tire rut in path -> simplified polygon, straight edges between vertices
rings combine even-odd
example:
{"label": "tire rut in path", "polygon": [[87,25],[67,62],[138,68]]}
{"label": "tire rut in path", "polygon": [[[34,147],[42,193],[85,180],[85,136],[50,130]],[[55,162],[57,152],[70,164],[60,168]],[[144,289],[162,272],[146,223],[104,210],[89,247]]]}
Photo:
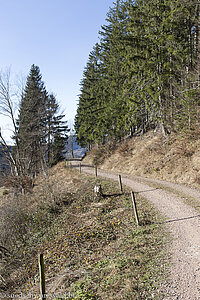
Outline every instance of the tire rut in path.
{"label": "tire rut in path", "polygon": [[[148,180],[144,180],[146,183],[141,183],[142,178],[140,178],[140,182],[133,179],[131,175],[124,174],[123,178],[123,183],[131,188],[134,192],[138,192],[143,197],[152,203],[157,210],[165,217],[167,229],[171,232],[172,238],[171,244],[169,245],[170,249],[172,266],[171,268],[169,281],[164,287],[166,294],[165,299],[183,299],[200,300],[200,215],[196,210],[185,204],[180,196],[177,196],[170,192],[159,189],[152,189],[151,185],[148,185]],[[118,180],[118,175],[104,170],[98,170],[98,175],[104,177],[114,180]],[[94,175],[94,169],[88,166],[82,166],[82,171]],[[185,191],[189,194],[193,190],[192,196],[196,195],[198,199],[198,191],[185,187]],[[181,190],[181,185],[177,185],[177,190]],[[172,184],[174,189],[176,189],[176,184]],[[157,182],[151,179],[150,182]],[[73,167],[76,167],[75,162]],[[163,185],[166,182],[162,181]]]}

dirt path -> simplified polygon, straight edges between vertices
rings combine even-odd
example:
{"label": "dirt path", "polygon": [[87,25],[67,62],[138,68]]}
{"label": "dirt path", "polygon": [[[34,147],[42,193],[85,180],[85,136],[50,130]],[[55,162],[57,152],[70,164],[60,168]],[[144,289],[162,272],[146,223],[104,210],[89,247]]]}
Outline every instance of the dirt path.
{"label": "dirt path", "polygon": [[[123,183],[142,195],[142,196],[152,203],[157,210],[165,217],[167,229],[171,232],[172,238],[171,244],[169,245],[171,254],[172,268],[171,267],[170,281],[165,285],[166,297],[163,299],[183,299],[200,300],[200,213],[195,209],[184,203],[185,200],[183,194],[194,199],[200,204],[200,191],[185,186],[153,179],[143,179],[139,177],[123,174],[122,179]],[[98,175],[104,177],[109,178],[114,180],[118,180],[118,175],[104,170],[98,170]],[[82,170],[87,173],[94,174],[94,168],[87,166],[82,166]],[[172,191],[154,187],[152,189],[152,184],[162,184],[164,187],[172,189]],[[80,166],[73,162],[74,167]],[[171,296],[167,296],[168,293]]]}

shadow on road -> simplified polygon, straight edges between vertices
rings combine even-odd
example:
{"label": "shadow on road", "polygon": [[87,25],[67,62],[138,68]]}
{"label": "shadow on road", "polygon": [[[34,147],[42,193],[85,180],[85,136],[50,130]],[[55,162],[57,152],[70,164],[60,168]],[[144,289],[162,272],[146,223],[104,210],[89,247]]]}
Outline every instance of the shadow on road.
{"label": "shadow on road", "polygon": [[176,219],[168,220],[165,221],[158,224],[164,224],[169,223],[182,221],[192,219],[199,218],[200,217],[200,213],[199,215],[188,217]]}
{"label": "shadow on road", "polygon": [[133,192],[136,194],[142,193],[149,192],[161,189],[159,188],[154,188],[152,189],[143,191]]}

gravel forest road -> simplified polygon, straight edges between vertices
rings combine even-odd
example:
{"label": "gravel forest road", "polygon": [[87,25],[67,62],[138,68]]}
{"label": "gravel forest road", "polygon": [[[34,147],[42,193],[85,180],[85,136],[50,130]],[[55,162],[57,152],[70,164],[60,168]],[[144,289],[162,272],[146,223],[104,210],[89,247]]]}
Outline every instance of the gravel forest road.
{"label": "gravel forest road", "polygon": [[[196,189],[190,188],[183,185],[167,182],[160,180],[155,180],[121,173],[123,184],[129,187],[135,192],[139,192],[142,196],[152,203],[155,208],[165,217],[165,226],[170,233],[172,238],[169,244],[171,265],[169,280],[164,287],[165,295],[164,299],[183,299],[200,300],[200,191]],[[118,180],[118,174],[103,170],[98,169],[98,176],[109,178],[113,180]],[[86,165],[82,165],[82,171],[94,175],[94,168]],[[79,162],[72,162],[73,166],[79,168]]]}

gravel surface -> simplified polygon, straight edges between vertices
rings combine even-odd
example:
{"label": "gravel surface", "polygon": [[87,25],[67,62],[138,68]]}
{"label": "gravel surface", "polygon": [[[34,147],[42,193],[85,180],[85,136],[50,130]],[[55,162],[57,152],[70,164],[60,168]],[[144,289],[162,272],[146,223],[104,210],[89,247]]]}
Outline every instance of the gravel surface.
{"label": "gravel surface", "polygon": [[[171,232],[172,238],[169,247],[170,247],[172,267],[170,273],[169,280],[164,287],[166,296],[163,299],[183,299],[200,300],[200,214],[195,209],[184,203],[184,197],[178,195],[178,191],[189,197],[193,197],[200,204],[200,191],[178,184],[166,182],[161,180],[146,179],[136,176],[123,174],[122,177],[123,184],[129,186],[134,192],[138,192],[145,198],[152,203],[157,210],[165,217],[167,230]],[[114,180],[118,180],[118,175],[104,170],[98,170],[98,175],[104,177],[109,178]],[[174,190],[170,191],[159,188],[152,188],[151,183],[157,184],[161,184]],[[87,173],[94,174],[94,168],[87,166],[82,166],[82,170]],[[73,162],[74,166],[79,166],[74,162]],[[173,192],[177,190],[177,195]]]}

